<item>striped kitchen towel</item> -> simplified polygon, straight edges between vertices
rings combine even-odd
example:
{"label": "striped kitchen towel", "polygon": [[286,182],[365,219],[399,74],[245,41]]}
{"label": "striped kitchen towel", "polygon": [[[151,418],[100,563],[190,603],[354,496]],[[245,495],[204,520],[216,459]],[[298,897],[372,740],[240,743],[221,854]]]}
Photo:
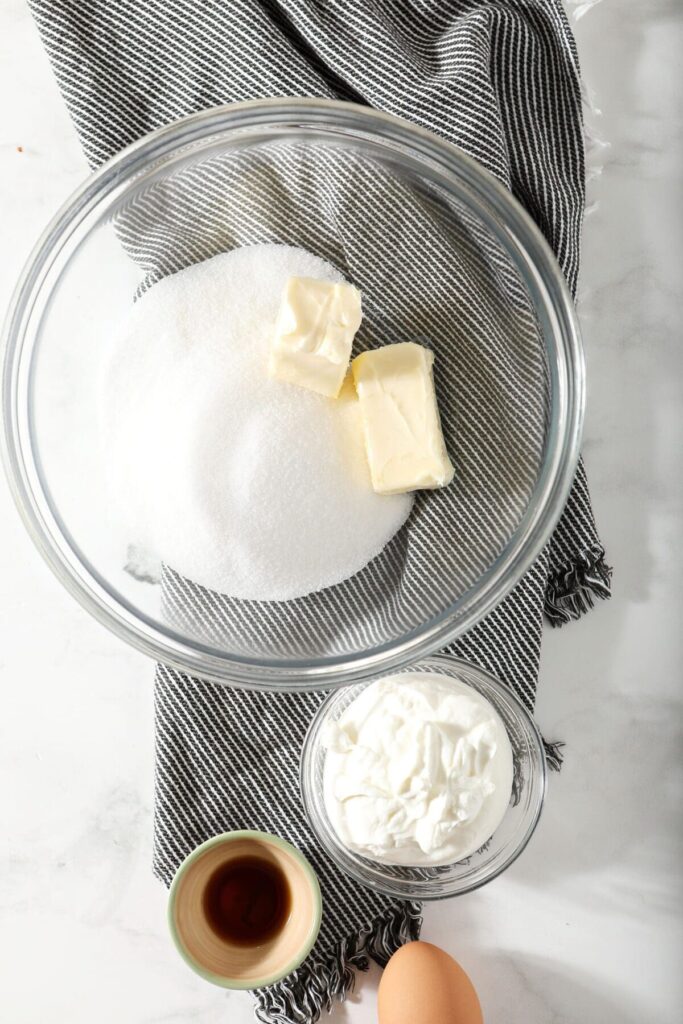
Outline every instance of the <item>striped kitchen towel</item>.
{"label": "striped kitchen towel", "polygon": [[[130,0],[29,0],[64,95],[93,168],[147,131],[192,112],[229,101],[270,96],[305,95],[336,98],[373,106],[410,119],[460,146],[496,175],[528,210],[552,246],[573,293],[576,287],[584,196],[584,164],[578,58],[561,0]],[[301,740],[322,695],[255,694],[207,684],[159,665],[156,684],[156,758],[155,871],[168,884],[185,853],[214,833],[247,824],[287,836],[311,858],[321,879],[325,908],[322,931],[312,955],[290,979],[255,994],[258,1019],[273,1024],[310,1024],[352,985],[354,968],[365,968],[370,957],[383,964],[398,946],[419,933],[419,907],[388,900],[352,885],[323,855],[307,827],[298,795],[297,769]],[[509,597],[451,649],[509,682],[529,708],[533,708],[544,614],[555,624],[566,622],[609,593],[609,572],[594,524],[584,470],[580,464],[567,507],[548,545]],[[190,237],[193,212],[183,201],[181,177],[178,194],[166,193],[161,226],[143,207],[116,224],[123,243],[144,266],[151,282],[184,264],[176,240]],[[204,596],[166,567],[162,584],[168,615],[203,614]],[[221,598],[215,629],[252,628],[243,607]],[[222,220],[217,244],[223,248],[253,240]],[[202,218],[213,216],[209,181],[193,196]],[[261,240],[305,241],[279,237],[273,223],[260,222]],[[277,169],[285,198],[290,164]],[[560,761],[557,749],[547,749],[551,763]],[[520,426],[524,427],[524,404],[519,396]],[[193,259],[214,254],[199,248]]]}

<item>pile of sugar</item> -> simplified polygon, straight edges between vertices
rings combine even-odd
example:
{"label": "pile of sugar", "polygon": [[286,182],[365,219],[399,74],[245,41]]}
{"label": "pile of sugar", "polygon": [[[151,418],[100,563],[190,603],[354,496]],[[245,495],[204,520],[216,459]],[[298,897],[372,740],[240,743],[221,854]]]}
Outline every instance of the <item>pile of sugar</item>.
{"label": "pile of sugar", "polygon": [[130,534],[130,539],[194,582],[240,599],[289,600],[348,579],[377,555],[405,521],[411,509],[412,495],[383,496],[373,493],[364,452],[358,406],[351,388],[335,401],[271,378],[267,371],[269,343],[284,283],[292,275],[341,281],[341,275],[329,264],[302,249],[277,245],[254,245],[222,254],[161,280],[133,306],[130,314],[113,339],[102,381],[102,441],[113,501]]}

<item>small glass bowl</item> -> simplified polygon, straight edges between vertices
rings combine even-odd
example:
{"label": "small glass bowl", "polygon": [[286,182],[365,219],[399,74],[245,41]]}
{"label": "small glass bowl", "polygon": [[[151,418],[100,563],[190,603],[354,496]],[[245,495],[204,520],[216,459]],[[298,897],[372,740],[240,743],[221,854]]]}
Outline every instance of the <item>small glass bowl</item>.
{"label": "small glass bowl", "polygon": [[412,867],[382,864],[348,849],[340,840],[331,824],[323,798],[323,777],[326,753],[321,741],[328,720],[336,720],[373,679],[332,692],[320,707],[306,735],[302,750],[300,776],[302,798],[310,825],[325,851],[341,870],[361,884],[384,894],[407,900],[436,900],[464,894],[480,887],[498,876],[515,861],[527,845],[538,823],[545,795],[547,771],[542,739],[530,715],[511,690],[485,671],[460,659],[448,656],[433,656],[401,671],[439,673],[465,682],[491,702],[505,723],[513,750],[514,780],[510,805],[499,827],[483,848],[467,859],[442,867]]}

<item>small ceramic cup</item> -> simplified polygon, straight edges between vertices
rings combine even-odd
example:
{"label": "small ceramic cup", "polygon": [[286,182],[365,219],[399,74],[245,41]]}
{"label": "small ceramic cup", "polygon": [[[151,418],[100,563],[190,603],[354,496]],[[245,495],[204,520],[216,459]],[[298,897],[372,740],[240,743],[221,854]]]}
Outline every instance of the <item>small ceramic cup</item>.
{"label": "small ceramic cup", "polygon": [[[206,980],[223,987],[234,989],[255,989],[273,984],[295,970],[310,952],[319,933],[322,911],[322,899],[316,875],[305,857],[289,843],[275,836],[258,831],[244,830],[217,835],[195,849],[178,868],[169,892],[168,917],[170,931],[178,951],[191,968]],[[208,922],[204,906],[204,897],[208,883],[217,868],[230,860],[245,857],[256,857],[271,863],[283,872],[288,884],[291,900],[289,916],[276,935],[260,944],[249,946],[235,944],[217,934]]]}

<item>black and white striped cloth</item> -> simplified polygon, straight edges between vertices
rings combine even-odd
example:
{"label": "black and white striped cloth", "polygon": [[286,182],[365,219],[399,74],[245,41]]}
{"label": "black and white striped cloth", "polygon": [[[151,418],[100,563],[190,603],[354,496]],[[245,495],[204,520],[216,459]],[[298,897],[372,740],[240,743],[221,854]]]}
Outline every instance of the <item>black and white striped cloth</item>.
{"label": "black and white striped cloth", "polygon": [[[527,208],[552,246],[573,292],[576,286],[584,195],[583,142],[577,52],[560,0],[156,0],[29,0],[91,165],[95,166],[144,133],[191,112],[228,101],[269,96],[304,95],[338,98],[374,106],[414,121],[462,147],[496,175]],[[366,966],[369,956],[383,963],[396,947],[419,932],[419,907],[397,904],[352,886],[324,857],[307,829],[298,795],[298,755],[303,734],[322,695],[255,694],[213,686],[159,666],[156,684],[156,760],[155,871],[167,884],[188,850],[214,833],[248,824],[287,836],[309,856],[321,877],[325,904],[324,926],[312,956],[292,978],[256,995],[258,1019],[279,1024],[314,1022],[323,1006],[349,989],[353,968]],[[285,204],[306,195],[317,204],[318,236],[288,236],[269,202],[259,207],[259,188],[249,190],[254,207],[249,227],[225,218],[211,198],[216,181],[223,189],[234,168],[219,163],[207,169],[201,184],[179,175],[148,202],[124,213],[116,224],[123,243],[147,271],[147,283],[216,251],[252,241],[288,241],[318,251],[363,285],[372,325],[374,292],[386,301],[388,283],[360,264],[358,238],[341,238],[335,213],[346,184],[321,163],[314,187],[287,188],[298,172],[296,147],[270,160]],[[550,543],[509,597],[451,649],[509,682],[528,707],[533,708],[544,612],[554,624],[569,620],[609,592],[609,573],[594,525],[584,471],[580,465],[569,501]],[[488,338],[493,396],[503,387],[509,438],[523,437],[530,462],[512,467],[482,440],[488,435],[484,414],[466,405],[476,361],[448,350],[442,323],[446,310],[433,307],[429,333],[442,365],[445,430],[461,408],[477,424],[491,479],[515,472],[506,491],[522,502],[535,468],[533,442],[544,414],[515,383],[515,366],[525,365],[539,380],[544,368],[522,299],[509,313],[519,329],[502,341],[495,329],[495,303],[487,310]],[[209,636],[228,635],[246,645],[261,641],[257,609],[209,596],[166,568],[162,587],[167,614],[179,621],[192,617]],[[379,568],[382,591],[391,593],[393,624],[405,624],[414,591],[429,570],[416,516],[412,534],[398,538]],[[452,254],[446,242],[436,257],[441,269],[454,265],[448,298],[466,300],[457,290],[486,255],[461,238]],[[437,215],[424,198],[409,197],[415,220],[388,226],[413,247]],[[324,598],[316,599],[316,623],[330,621],[329,643],[358,644],[335,603],[326,621]],[[379,584],[376,577],[340,592],[355,623],[358,602]],[[457,494],[437,513],[458,527]],[[458,468],[460,481],[481,467],[462,455]],[[239,172],[258,184],[260,157]],[[485,498],[478,514],[478,536],[490,517]],[[363,627],[371,639],[378,623],[369,612]],[[207,249],[207,223],[219,227]],[[517,512],[513,504],[501,510],[501,521]],[[489,543],[499,543],[494,516]],[[306,615],[306,603],[296,607],[297,620]],[[446,570],[455,574],[461,569],[456,559]],[[307,223],[299,205],[295,222]],[[397,191],[396,208],[406,205]]]}

